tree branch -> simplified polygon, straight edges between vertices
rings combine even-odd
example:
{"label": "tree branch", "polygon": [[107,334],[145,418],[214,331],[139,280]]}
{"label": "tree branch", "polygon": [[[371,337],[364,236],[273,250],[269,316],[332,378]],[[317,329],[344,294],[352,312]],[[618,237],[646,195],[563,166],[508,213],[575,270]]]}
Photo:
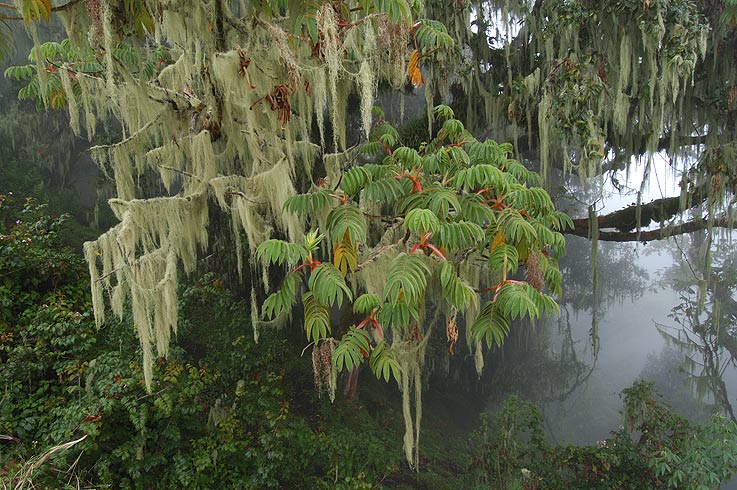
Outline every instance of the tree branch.
{"label": "tree branch", "polygon": [[[635,231],[600,231],[598,238],[601,241],[626,242],[645,242],[659,240],[678,235],[690,233],[708,228],[708,220],[698,219],[672,226],[664,226],[654,230],[642,231],[639,234]],[[562,233],[584,237],[588,237],[588,226],[576,226],[575,228],[566,230]],[[730,228],[730,224],[727,218],[721,217],[714,220],[713,226],[721,228]],[[584,221],[588,224],[588,220],[574,220],[574,223]]]}

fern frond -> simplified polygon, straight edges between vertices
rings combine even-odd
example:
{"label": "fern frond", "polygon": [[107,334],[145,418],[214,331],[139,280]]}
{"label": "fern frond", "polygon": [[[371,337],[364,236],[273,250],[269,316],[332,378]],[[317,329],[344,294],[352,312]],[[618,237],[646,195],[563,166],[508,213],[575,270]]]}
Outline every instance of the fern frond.
{"label": "fern frond", "polygon": [[336,304],[340,307],[345,297],[352,302],[352,293],[346,284],[343,276],[339,270],[329,263],[322,263],[313,270],[310,275],[308,285],[311,292],[319,302],[325,305],[332,306]]}
{"label": "fern frond", "polygon": [[321,339],[326,338],[331,329],[329,319],[330,315],[328,307],[319,301],[312,292],[307,292],[302,295],[302,299],[304,310],[304,327],[308,340],[317,342]]}
{"label": "fern frond", "polygon": [[369,364],[376,377],[380,379],[383,377],[386,382],[388,382],[391,375],[399,384],[401,369],[399,364],[394,357],[393,353],[390,346],[387,342],[382,340],[376,346],[371,353],[369,360]]}

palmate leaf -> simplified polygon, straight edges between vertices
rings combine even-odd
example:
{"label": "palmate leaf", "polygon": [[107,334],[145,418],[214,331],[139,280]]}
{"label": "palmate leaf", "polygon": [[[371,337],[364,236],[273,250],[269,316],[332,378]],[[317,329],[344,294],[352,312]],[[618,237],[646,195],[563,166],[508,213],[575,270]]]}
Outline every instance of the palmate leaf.
{"label": "palmate leaf", "polygon": [[529,283],[507,282],[497,291],[494,302],[495,306],[504,317],[513,320],[527,316],[532,320],[538,319],[543,311],[540,306],[547,307],[546,302],[538,296],[544,296],[537,292]]}
{"label": "palmate leaf", "polygon": [[416,254],[410,255],[403,253],[395,257],[391,262],[384,291],[386,298],[393,306],[400,302],[404,302],[410,306],[415,306],[420,302],[424,295],[427,283],[426,276],[430,271],[423,258]]}
{"label": "palmate leaf", "polygon": [[302,295],[302,299],[304,310],[304,326],[307,339],[311,341],[316,342],[327,337],[330,330],[330,320],[329,322],[330,313],[328,308],[316,298],[312,292],[307,292]]}
{"label": "palmate leaf", "polygon": [[553,211],[541,218],[544,224],[555,229],[559,231],[563,231],[566,229],[573,229],[574,225],[572,219],[567,214],[560,211]]}
{"label": "palmate leaf", "polygon": [[400,166],[406,169],[418,168],[422,167],[424,160],[415,149],[404,147],[400,147],[393,151],[392,157]]}
{"label": "palmate leaf", "polygon": [[548,266],[544,273],[545,282],[552,293],[558,295],[562,294],[562,280],[563,282],[562,274],[558,267],[557,263],[551,261]]}
{"label": "palmate leaf", "polygon": [[297,291],[301,281],[302,275],[301,270],[287,275],[280,290],[267,297],[262,306],[262,316],[269,319],[275,318],[284,313],[289,313],[296,302]]}
{"label": "palmate leaf", "polygon": [[470,285],[469,285],[458,276],[452,264],[446,261],[439,263],[438,272],[443,292],[443,295],[446,300],[450,304],[459,310],[464,310],[471,306],[478,306],[478,296]]}
{"label": "palmate leaf", "polygon": [[35,65],[28,64],[28,65],[11,66],[6,69],[3,76],[7,79],[23,80],[27,80],[35,75]]}
{"label": "palmate leaf", "polygon": [[536,217],[546,215],[554,210],[554,206],[549,195],[544,189],[537,187],[528,188],[520,185],[511,191],[505,200],[509,205],[518,209],[523,209],[532,216]]}
{"label": "palmate leaf", "polygon": [[515,160],[509,159],[505,164],[505,169],[510,177],[514,177],[518,182],[534,186],[539,186],[541,183],[541,178],[538,174],[529,170],[523,165]]}
{"label": "palmate leaf", "polygon": [[427,209],[416,209],[411,210],[406,214],[403,226],[408,230],[416,234],[421,235],[428,233],[434,233],[440,228],[440,222],[435,214],[431,211]]}
{"label": "palmate leaf", "polygon": [[410,326],[412,322],[419,322],[419,312],[417,304],[409,304],[403,299],[393,303],[386,303],[382,305],[377,318],[380,324],[384,326],[390,326],[394,328],[406,329]]}
{"label": "palmate leaf", "polygon": [[399,384],[399,378],[401,371],[401,367],[394,357],[391,348],[387,342],[382,340],[376,346],[371,353],[369,361],[370,366],[376,377],[380,379],[383,377],[386,382],[389,382],[390,374]]}
{"label": "palmate leaf", "polygon": [[433,111],[436,119],[448,120],[454,118],[454,112],[451,107],[443,104],[435,106]]}
{"label": "palmate leaf", "polygon": [[337,244],[333,248],[333,263],[344,277],[350,272],[354,272],[358,264],[358,252],[354,242],[351,241],[349,236],[347,233],[344,237],[343,241]]}
{"label": "palmate leaf", "polygon": [[348,233],[350,241],[361,243],[365,241],[366,237],[366,220],[361,210],[354,204],[348,203],[335,208],[328,214],[326,226],[332,244],[340,243]]}
{"label": "palmate leaf", "polygon": [[345,297],[352,302],[352,293],[346,284],[343,275],[331,263],[322,263],[313,270],[310,275],[308,284],[310,291],[320,303],[331,306],[336,305],[341,306]]}
{"label": "palmate leaf", "polygon": [[487,347],[495,346],[500,347],[509,333],[510,328],[510,324],[506,317],[498,311],[493,302],[487,302],[480,311],[475,321],[471,326],[471,335],[478,341],[485,340]]}
{"label": "palmate leaf", "polygon": [[451,212],[457,213],[461,208],[458,198],[454,189],[441,186],[440,184],[432,184],[424,188],[423,192],[414,193],[406,197],[402,202],[401,208],[404,213],[415,208],[421,208],[428,209],[441,219],[446,219]]}
{"label": "palmate leaf", "polygon": [[[421,25],[415,30],[415,38],[423,52],[443,48],[450,48],[454,46],[454,40],[448,33],[445,25],[439,21],[427,19],[423,19]],[[449,117],[453,117],[452,112]]]}
{"label": "palmate leaf", "polygon": [[381,300],[374,294],[367,293],[357,297],[353,305],[353,309],[355,313],[364,315],[368,314],[381,304]]}
{"label": "palmate leaf", "polygon": [[259,245],[256,252],[257,258],[263,262],[266,267],[272,264],[281,265],[285,263],[292,267],[297,265],[305,260],[308,254],[308,250],[304,245],[296,243],[292,243],[281,240],[273,239],[269,239]]}
{"label": "palmate leaf", "polygon": [[475,165],[469,168],[462,169],[455,175],[455,184],[467,191],[477,191],[483,189],[495,189],[498,195],[502,195],[506,194],[508,190],[508,182],[505,173],[495,166],[486,164]]}
{"label": "palmate leaf", "polygon": [[484,232],[482,228],[475,223],[467,221],[459,221],[457,222],[447,222],[441,223],[439,230],[434,236],[437,245],[441,246],[448,250],[461,250],[475,247],[484,241]]}
{"label": "palmate leaf", "polygon": [[51,0],[23,0],[20,6],[20,10],[23,18],[27,23],[34,22],[40,22],[41,18],[48,23],[51,14],[52,4]]}
{"label": "palmate leaf", "polygon": [[[471,165],[471,161],[469,155],[461,148],[457,146],[448,147],[449,162],[456,168],[466,168]],[[452,140],[458,140],[462,138],[454,136],[453,135]]]}
{"label": "palmate leaf", "polygon": [[370,348],[370,342],[368,334],[365,330],[356,328],[355,326],[351,326],[338,344],[333,353],[333,363],[338,373],[344,370],[351,371],[363,362],[363,360],[369,356]]}
{"label": "palmate leaf", "polygon": [[463,220],[468,221],[483,227],[492,226],[496,224],[496,218],[494,213],[488,205],[483,203],[483,199],[481,196],[474,194],[463,194],[460,199],[461,206],[459,216]]}
{"label": "palmate leaf", "polygon": [[426,173],[433,174],[433,173],[440,174],[444,173],[450,169],[450,158],[448,148],[444,147],[440,147],[437,151],[423,157],[423,168]]}
{"label": "palmate leaf", "polygon": [[494,141],[490,140],[483,142],[476,141],[472,142],[468,145],[468,152],[472,165],[480,165],[478,164],[492,165],[496,167],[501,167],[507,162],[507,156],[504,148]]}
{"label": "palmate leaf", "polygon": [[301,216],[313,216],[317,214],[327,207],[334,201],[330,196],[330,192],[324,189],[319,191],[303,194],[299,194],[288,198],[284,203],[283,210]]}
{"label": "palmate leaf", "polygon": [[383,204],[391,204],[409,195],[412,191],[412,182],[408,179],[398,179],[393,176],[388,176],[372,182],[366,185],[363,192],[363,196],[366,200]]}
{"label": "palmate leaf", "polygon": [[533,225],[529,222],[515,209],[510,207],[501,211],[497,217],[499,229],[503,232],[506,237],[508,242],[514,243],[518,243],[525,240],[529,243],[534,243],[537,239],[537,234]]}
{"label": "palmate leaf", "polygon": [[[447,140],[451,143],[456,143],[460,141],[465,132],[465,128],[462,122],[456,119],[448,119],[443,124],[438,133],[437,139],[440,141]],[[454,149],[459,150],[465,155],[462,158],[470,162],[467,154],[460,148],[456,146],[455,147],[449,146],[448,149],[451,153]],[[451,160],[454,158],[451,154]]]}
{"label": "palmate leaf", "polygon": [[348,196],[353,196],[359,193],[363,188],[366,185],[373,180],[373,176],[367,167],[368,166],[358,166],[352,168],[343,174],[343,177],[340,186]]}
{"label": "palmate leaf", "polygon": [[519,251],[513,246],[505,244],[497,245],[491,252],[488,261],[491,271],[503,271],[515,274],[517,271],[519,263]]}

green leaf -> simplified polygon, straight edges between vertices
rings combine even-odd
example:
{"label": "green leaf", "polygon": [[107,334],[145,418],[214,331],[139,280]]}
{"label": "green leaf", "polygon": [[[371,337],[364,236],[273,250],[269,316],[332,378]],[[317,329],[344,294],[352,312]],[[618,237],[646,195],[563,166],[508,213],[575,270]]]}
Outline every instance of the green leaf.
{"label": "green leaf", "polygon": [[519,252],[513,245],[498,245],[491,253],[488,260],[489,266],[492,271],[505,271],[511,274],[515,274],[517,271],[519,263]]}
{"label": "green leaf", "polygon": [[527,316],[532,320],[539,318],[542,312],[539,307],[545,302],[536,297],[540,295],[532,286],[527,283],[506,282],[498,291],[495,296],[495,308],[499,310],[506,318],[515,319]]}
{"label": "green leaf", "polygon": [[283,208],[284,211],[302,216],[314,216],[318,214],[333,202],[333,198],[330,197],[330,192],[326,190],[319,190],[319,191],[291,196],[285,202]]}
{"label": "green leaf", "polygon": [[437,119],[449,120],[454,118],[454,114],[453,110],[449,106],[441,104],[434,108],[434,114]]}
{"label": "green leaf", "polygon": [[514,208],[507,208],[502,210],[498,217],[498,222],[499,228],[504,234],[508,242],[514,243],[518,243],[524,240],[529,244],[534,243],[537,239],[537,234],[533,225],[529,222]]}
{"label": "green leaf", "polygon": [[373,177],[369,169],[364,166],[358,166],[352,168],[343,174],[343,177],[341,183],[341,188],[350,196],[357,195],[366,185],[372,181]]}
{"label": "green leaf", "polygon": [[346,284],[343,275],[331,263],[322,263],[311,272],[308,284],[310,291],[314,294],[315,298],[323,304],[331,306],[336,304],[341,307],[345,296],[350,301],[352,301],[352,293]]}
{"label": "green leaf", "polygon": [[391,348],[387,342],[382,340],[377,345],[372,352],[369,362],[371,368],[376,377],[380,379],[383,377],[386,382],[388,382],[391,375],[398,384],[400,381],[399,377],[401,372],[401,367],[394,357]]}
{"label": "green leaf", "polygon": [[357,366],[361,364],[363,360],[369,356],[370,348],[370,342],[368,334],[365,330],[356,328],[355,326],[351,326],[338,344],[333,353],[333,364],[339,373],[344,370],[351,371]]}
{"label": "green leaf", "polygon": [[438,272],[443,292],[443,295],[446,300],[450,304],[459,310],[464,310],[471,306],[478,307],[478,296],[470,285],[461,279],[457,274],[452,264],[446,261],[444,261],[439,264]]}
{"label": "green leaf", "polygon": [[507,193],[508,187],[508,183],[503,171],[493,165],[485,164],[478,164],[465,169],[461,169],[455,176],[455,184],[463,188],[468,191],[474,192],[483,189],[494,189],[498,195],[503,195]]}
{"label": "green leaf", "polygon": [[417,151],[414,149],[406,147],[400,147],[393,151],[392,158],[400,164],[405,169],[419,168],[423,165],[424,161]]}
{"label": "green leaf", "polygon": [[456,222],[449,222],[441,223],[438,233],[433,236],[437,244],[449,250],[457,250],[473,248],[483,242],[485,236],[482,228],[475,223],[467,221],[460,221]]}
{"label": "green leaf", "polygon": [[392,305],[396,305],[400,301],[405,302],[411,306],[415,306],[420,302],[424,295],[427,283],[426,276],[429,272],[429,267],[425,264],[425,260],[418,255],[409,255],[402,253],[393,259],[390,266],[385,287],[385,297]]}
{"label": "green leaf", "polygon": [[413,209],[407,213],[403,224],[406,229],[421,236],[427,233],[434,233],[440,228],[440,223],[435,213],[427,209]]}
{"label": "green leaf", "polygon": [[307,248],[301,244],[286,242],[282,240],[270,239],[260,244],[256,251],[257,258],[263,262],[265,266],[272,264],[282,265],[286,263],[293,268],[304,261],[308,254]]}
{"label": "green leaf", "polygon": [[356,299],[353,305],[353,309],[355,313],[360,314],[367,315],[377,307],[379,306],[381,302],[379,298],[373,294],[367,293],[363,294]]}
{"label": "green leaf", "polygon": [[304,310],[304,327],[308,340],[316,342],[327,337],[330,330],[330,323],[329,319],[330,315],[328,307],[319,301],[312,292],[307,292],[302,295],[302,299]]}
{"label": "green leaf", "polygon": [[269,319],[275,318],[284,313],[289,313],[296,302],[296,296],[302,275],[301,270],[287,275],[280,290],[267,297],[262,306],[262,316]]}
{"label": "green leaf", "polygon": [[471,335],[478,341],[485,340],[487,347],[495,346],[500,347],[509,333],[510,325],[506,317],[499,312],[493,302],[488,302],[483,306],[471,328]]}
{"label": "green leaf", "polygon": [[410,326],[411,322],[419,322],[419,311],[417,305],[410,305],[404,300],[400,300],[393,303],[386,303],[381,306],[377,319],[382,326],[390,326],[396,328],[406,328]]}
{"label": "green leaf", "polygon": [[353,204],[349,203],[334,208],[328,215],[327,220],[327,230],[331,240],[332,244],[340,243],[343,239],[347,232],[352,243],[363,243],[366,239],[366,223],[365,218],[361,210]]}

